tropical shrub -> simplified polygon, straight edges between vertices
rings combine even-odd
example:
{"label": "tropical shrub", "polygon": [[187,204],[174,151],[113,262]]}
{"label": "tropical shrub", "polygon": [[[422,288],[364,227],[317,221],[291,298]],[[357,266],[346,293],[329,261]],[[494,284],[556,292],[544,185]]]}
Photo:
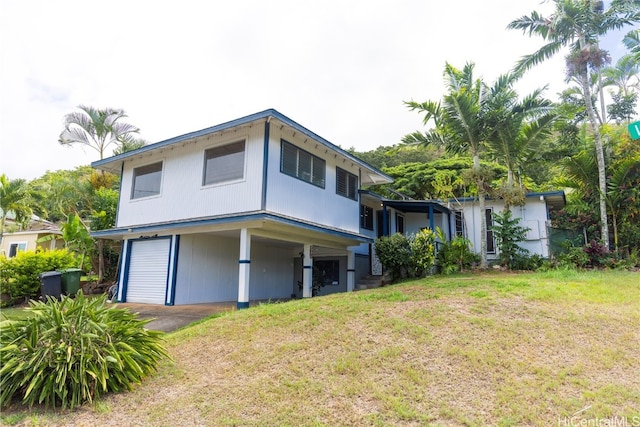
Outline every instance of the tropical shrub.
{"label": "tropical shrub", "polygon": [[478,264],[480,260],[479,256],[471,251],[471,243],[468,239],[458,236],[449,241],[445,241],[444,233],[440,232],[439,235],[441,243],[438,249],[437,256],[437,268],[439,273],[447,275],[463,271],[469,269]]}
{"label": "tropical shrub", "polygon": [[395,280],[409,276],[412,263],[412,250],[410,241],[404,234],[396,233],[390,236],[383,236],[375,240],[375,248],[376,254],[382,264],[385,271],[390,274],[393,280]]}
{"label": "tropical shrub", "polygon": [[390,274],[393,280],[409,277],[422,277],[430,273],[434,265],[435,257],[435,234],[432,230],[424,229],[414,235],[405,235],[398,233],[376,239],[375,244],[376,253],[386,272]]}
{"label": "tropical shrub", "polygon": [[149,330],[144,327],[148,320],[141,320],[127,309],[120,309],[106,306],[106,296],[87,298],[79,291],[74,300],[64,295],[60,301],[49,298],[47,302],[31,301],[28,309],[33,314],[29,317],[1,322],[0,349],[0,407],[5,407],[15,398],[25,405],[43,404],[47,406],[71,408],[93,400],[105,393],[131,389],[133,385],[155,370],[158,362],[169,355],[162,345],[162,332]]}
{"label": "tropical shrub", "polygon": [[525,240],[528,229],[519,225],[520,218],[513,218],[511,210],[506,210],[501,213],[493,212],[493,218],[496,225],[490,228],[494,233],[496,240],[496,244],[499,250],[500,263],[504,267],[511,269],[517,269],[517,260],[522,258],[528,254],[527,250],[517,244]]}
{"label": "tropical shrub", "polygon": [[411,259],[411,263],[417,277],[422,277],[430,273],[431,273],[435,260],[435,233],[429,229],[423,229],[410,238],[410,244],[412,252]]}
{"label": "tropical shrub", "polygon": [[0,256],[0,293],[8,295],[9,299],[8,303],[12,303],[18,300],[32,298],[36,296],[40,288],[40,281],[39,274],[45,272],[78,267],[78,261],[76,257],[68,251],[63,249],[58,250],[44,251],[29,251],[19,252],[15,257],[8,259]]}

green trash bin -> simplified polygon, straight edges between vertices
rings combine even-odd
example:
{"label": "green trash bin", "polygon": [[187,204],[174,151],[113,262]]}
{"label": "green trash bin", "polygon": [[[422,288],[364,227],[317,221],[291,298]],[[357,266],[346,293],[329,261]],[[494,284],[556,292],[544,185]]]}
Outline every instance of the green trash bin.
{"label": "green trash bin", "polygon": [[69,268],[71,269],[60,270],[61,274],[61,289],[63,294],[71,296],[76,294],[80,287],[80,281],[82,274],[82,270],[75,268]]}

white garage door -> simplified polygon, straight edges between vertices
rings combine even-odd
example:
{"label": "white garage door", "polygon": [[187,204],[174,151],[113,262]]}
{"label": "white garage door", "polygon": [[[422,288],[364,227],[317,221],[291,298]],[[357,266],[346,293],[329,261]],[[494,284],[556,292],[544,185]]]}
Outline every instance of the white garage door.
{"label": "white garage door", "polygon": [[158,239],[156,240],[145,240],[132,242],[130,262],[128,276],[126,302],[134,302],[160,304],[164,304],[166,292],[169,261],[170,245],[170,239]]}

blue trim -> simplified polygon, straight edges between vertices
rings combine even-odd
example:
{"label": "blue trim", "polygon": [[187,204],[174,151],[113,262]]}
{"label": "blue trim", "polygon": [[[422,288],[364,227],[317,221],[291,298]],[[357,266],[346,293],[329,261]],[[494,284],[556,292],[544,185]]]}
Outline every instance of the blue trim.
{"label": "blue trim", "polygon": [[274,109],[269,109],[263,111],[207,128],[182,135],[142,147],[122,154],[97,161],[91,163],[91,166],[98,169],[102,166],[109,170],[109,164],[113,170],[113,164],[144,153],[195,138],[241,126],[255,121],[262,120],[272,117],[302,134],[313,139],[321,144],[345,157],[366,169],[371,171],[390,183],[394,179],[376,168],[366,163],[338,146],[335,145],[282,114]]}
{"label": "blue trim", "polygon": [[[167,260],[167,268],[165,286],[164,303],[165,305],[169,305],[167,302],[167,296],[169,292],[169,285],[170,287],[169,279],[170,271],[171,262],[170,264],[172,253],[172,243],[173,241],[172,236],[169,236],[169,252]],[[157,237],[159,238],[153,238],[155,239],[153,240],[158,239],[163,237]]]}
{"label": "blue trim", "polygon": [[428,211],[429,217],[429,221],[430,227],[432,231],[435,231],[434,212],[433,205],[429,205],[429,213]]}
{"label": "blue trim", "polygon": [[382,227],[383,227],[382,234],[384,236],[388,236],[390,235],[390,231],[388,225],[388,215],[387,208],[386,204],[383,203],[382,220],[383,220]]}
{"label": "blue trim", "polygon": [[237,305],[237,309],[248,309],[250,303],[248,302],[239,302],[238,300]]}
{"label": "blue trim", "polygon": [[129,274],[130,264],[131,252],[131,248],[133,240],[129,239],[127,242],[127,253],[125,263],[125,270],[123,275],[122,284],[122,290],[121,292],[122,298],[118,301],[123,303],[126,302]]}
{"label": "blue trim", "polygon": [[305,265],[304,267],[303,265],[303,269],[311,269],[314,267],[312,266]]}
{"label": "blue trim", "polygon": [[239,260],[239,264],[249,264],[252,262],[249,260]]}
{"label": "blue trim", "polygon": [[270,138],[270,124],[269,119],[265,120],[264,136],[263,159],[263,175],[262,190],[261,209],[266,210],[267,191],[268,173],[269,146]]}
{"label": "blue trim", "polygon": [[177,271],[179,255],[180,239],[180,235],[175,235],[175,245],[173,257],[174,262],[173,267],[173,273],[171,285],[171,292],[169,304],[166,304],[171,306],[175,305],[176,284],[177,282]]}
{"label": "blue trim", "polygon": [[350,272],[356,272],[356,270],[354,269],[347,269],[348,274]]}
{"label": "blue trim", "polygon": [[[562,190],[556,190],[558,191],[536,192],[532,192],[525,194],[525,198],[533,198],[541,196],[561,196],[566,204],[566,193]],[[472,201],[476,201],[479,199],[476,197],[463,197],[456,199],[449,199],[453,202],[455,201],[462,202]],[[486,200],[493,200],[493,198],[486,196]]]}
{"label": "blue trim", "polygon": [[122,162],[121,167],[120,177],[119,184],[118,202],[116,212],[115,224],[118,224],[119,214],[120,210],[119,208],[121,200],[122,194],[122,178],[124,170],[124,162]]}
{"label": "blue trim", "polygon": [[[123,297],[121,302],[126,302],[127,289],[128,287],[129,274],[132,243],[138,241],[152,240],[163,239],[170,239],[170,252],[171,250],[171,242],[172,236],[157,236],[159,237],[147,238],[142,238],[128,239],[127,244],[127,248],[126,265],[125,272],[123,280]],[[169,259],[167,259],[167,281],[165,284],[165,293],[164,300],[166,305],[166,299],[168,283],[169,263]],[[168,255],[171,256],[171,251]]]}
{"label": "blue trim", "polygon": [[253,213],[246,213],[230,216],[222,216],[199,219],[186,220],[181,222],[171,222],[134,226],[128,226],[91,232],[91,236],[98,238],[128,234],[146,233],[155,232],[164,232],[168,229],[179,229],[204,225],[221,224],[226,224],[236,222],[259,220],[268,221],[299,227],[303,229],[360,241],[365,243],[372,242],[372,238],[360,234],[328,228],[272,213],[255,212]]}

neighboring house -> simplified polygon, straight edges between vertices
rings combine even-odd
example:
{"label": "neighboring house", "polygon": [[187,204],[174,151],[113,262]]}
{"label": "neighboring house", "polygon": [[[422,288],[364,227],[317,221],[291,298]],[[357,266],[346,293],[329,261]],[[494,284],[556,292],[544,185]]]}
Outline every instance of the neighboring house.
{"label": "neighboring house", "polygon": [[[565,191],[552,191],[550,192],[535,192],[526,194],[524,206],[511,206],[513,218],[520,218],[519,225],[529,229],[525,241],[518,244],[523,248],[528,250],[530,254],[537,254],[545,258],[550,257],[550,225],[549,221],[551,210],[561,210],[566,204]],[[499,253],[493,233],[489,228],[494,224],[492,217],[493,212],[502,212],[504,208],[504,199],[487,199],[484,213],[480,213],[478,198],[465,198],[450,201],[449,207],[455,211],[453,222],[453,229],[456,235],[464,236],[470,240],[475,252],[479,254],[481,236],[480,231],[480,215],[485,214],[487,221],[487,258],[489,262],[499,260]]]}
{"label": "neighboring house", "polygon": [[153,144],[93,163],[94,168],[114,173],[121,176],[120,197],[115,228],[92,232],[93,237],[123,241],[117,300],[170,305],[230,301],[236,301],[239,308],[247,307],[250,300],[308,297],[314,293],[312,280],[324,283],[318,294],[353,290],[357,279],[371,272],[369,249],[376,235],[369,227],[371,218],[361,216],[361,199],[371,201],[361,194],[361,187],[392,182],[391,178],[275,110],[267,110],[249,116]]}
{"label": "neighboring house", "polygon": [[[0,253],[8,258],[12,258],[22,251],[34,251],[39,248],[42,249],[51,249],[62,248],[64,243],[61,238],[62,233],[56,225],[50,222],[33,215],[30,222],[25,229],[21,229],[14,221],[9,218],[6,223],[0,246]],[[53,239],[39,242],[39,240],[48,236],[55,236]]]}

